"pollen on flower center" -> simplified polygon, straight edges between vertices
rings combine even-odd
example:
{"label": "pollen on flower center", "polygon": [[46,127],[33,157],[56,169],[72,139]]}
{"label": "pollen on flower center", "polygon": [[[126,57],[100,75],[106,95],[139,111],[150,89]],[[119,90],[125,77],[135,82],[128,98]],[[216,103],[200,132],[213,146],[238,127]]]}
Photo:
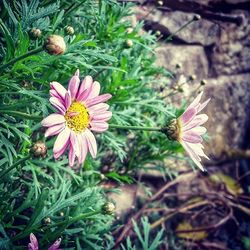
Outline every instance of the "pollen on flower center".
{"label": "pollen on flower center", "polygon": [[66,112],[65,117],[66,123],[69,128],[76,132],[80,132],[87,128],[89,124],[89,114],[85,106],[79,102],[73,102]]}

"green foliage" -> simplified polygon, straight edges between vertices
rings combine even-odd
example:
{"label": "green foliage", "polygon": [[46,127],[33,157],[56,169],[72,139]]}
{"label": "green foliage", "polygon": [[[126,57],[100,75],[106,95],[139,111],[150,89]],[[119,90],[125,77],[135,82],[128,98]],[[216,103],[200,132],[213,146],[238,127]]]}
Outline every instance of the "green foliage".
{"label": "green foliage", "polygon": [[147,217],[145,217],[141,219],[143,234],[141,232],[136,222],[134,220],[133,223],[134,230],[136,234],[136,235],[138,238],[138,245],[133,245],[129,236],[126,241],[126,248],[122,243],[122,250],[134,250],[138,249],[147,250],[155,250],[160,248],[158,247],[162,244],[163,234],[164,230],[162,229],[154,236],[156,237],[152,237],[151,233],[150,224]]}
{"label": "green foliage", "polygon": [[[3,0],[2,10],[0,16],[0,56],[1,64],[7,63],[11,60],[43,45],[47,36],[53,33],[63,35],[67,45],[67,52],[59,56],[51,56],[44,51],[28,56],[1,70],[0,81],[0,174],[18,161],[29,155],[30,146],[38,140],[44,140],[44,132],[40,125],[40,119],[53,111],[48,99],[51,81],[58,81],[67,87],[67,82],[77,68],[82,76],[91,75],[101,83],[103,93],[110,93],[114,96],[109,102],[113,115],[111,123],[127,125],[163,126],[179,112],[169,105],[160,97],[155,89],[159,76],[171,77],[170,73],[154,65],[155,58],[154,51],[156,37],[150,33],[140,34],[142,23],[138,24],[130,35],[125,30],[132,25],[127,18],[131,13],[131,5],[109,0],[95,1],[90,0],[82,1],[23,0],[9,1]],[[33,232],[39,240],[40,249],[46,249],[52,242],[62,236],[62,249],[105,249],[103,235],[109,235],[112,221],[112,216],[102,214],[100,209],[106,200],[106,193],[100,186],[100,174],[105,166],[110,167],[105,174],[107,179],[116,182],[132,183],[137,170],[145,168],[150,164],[171,176],[177,175],[163,165],[163,158],[174,157],[175,153],[181,152],[180,146],[168,141],[166,137],[156,132],[139,132],[135,134],[127,131],[110,130],[101,135],[97,135],[98,145],[98,157],[94,160],[88,157],[84,165],[75,170],[69,168],[66,155],[56,162],[52,157],[52,149],[55,138],[45,139],[48,150],[47,157],[43,159],[29,158],[0,178],[0,249],[19,249],[27,247],[29,234]],[[147,220],[142,219],[143,237],[135,223],[134,228],[143,249],[156,249],[162,239],[163,230],[159,232],[153,242],[149,241],[149,224]],[[43,37],[34,40],[29,33],[32,28],[40,28]],[[71,36],[65,34],[66,25],[74,26],[75,34]],[[127,38],[134,42],[132,47],[126,47]],[[134,249],[128,239],[127,249]],[[46,218],[50,220],[49,224],[44,223]]]}

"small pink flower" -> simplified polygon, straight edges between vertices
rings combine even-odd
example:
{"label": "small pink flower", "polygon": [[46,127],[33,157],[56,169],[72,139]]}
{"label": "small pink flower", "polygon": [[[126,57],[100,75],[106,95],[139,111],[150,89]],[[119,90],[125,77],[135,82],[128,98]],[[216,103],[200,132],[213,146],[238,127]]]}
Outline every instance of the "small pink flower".
{"label": "small pink flower", "polygon": [[[39,248],[38,241],[36,237],[32,232],[30,235],[30,243],[28,245],[28,250],[39,250]],[[60,250],[59,247],[61,242],[61,238],[60,238],[56,241],[55,241],[53,245],[48,248],[48,250]]]}
{"label": "small pink flower", "polygon": [[97,146],[95,137],[91,131],[102,133],[108,129],[108,125],[107,121],[112,117],[112,112],[108,111],[109,107],[105,102],[112,97],[111,94],[105,94],[99,95],[100,91],[100,86],[99,82],[93,80],[91,76],[86,76],[80,86],[79,71],[78,69],[74,76],[70,79],[68,89],[67,91],[59,82],[52,82],[51,84],[50,96],[51,94],[50,102],[59,112],[50,115],[42,121],[42,125],[48,128],[45,134],[46,138],[48,136],[58,135],[54,145],[53,151],[55,159],[59,158],[69,146],[69,152],[68,156],[69,160],[69,165],[73,167],[76,156],[78,159],[78,164],[84,163],[88,150],[94,159],[97,153]]}
{"label": "small pink flower", "polygon": [[208,116],[205,114],[197,114],[204,109],[210,100],[210,99],[206,100],[205,102],[201,103],[200,102],[203,92],[201,92],[189,106],[186,110],[177,120],[178,131],[178,135],[177,139],[182,145],[191,158],[194,162],[200,169],[204,171],[204,169],[200,162],[202,161],[200,157],[204,157],[209,159],[205,154],[203,150],[203,145],[201,144],[203,140],[201,136],[207,132],[206,128],[202,126],[208,119]]}

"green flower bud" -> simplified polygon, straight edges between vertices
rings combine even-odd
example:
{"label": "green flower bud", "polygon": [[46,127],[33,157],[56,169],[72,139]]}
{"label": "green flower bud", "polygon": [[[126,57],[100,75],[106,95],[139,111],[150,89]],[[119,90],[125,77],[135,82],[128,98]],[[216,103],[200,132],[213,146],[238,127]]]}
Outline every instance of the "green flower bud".
{"label": "green flower bud", "polygon": [[112,215],[115,211],[115,206],[112,202],[108,202],[104,204],[102,208],[103,213],[106,214]]}

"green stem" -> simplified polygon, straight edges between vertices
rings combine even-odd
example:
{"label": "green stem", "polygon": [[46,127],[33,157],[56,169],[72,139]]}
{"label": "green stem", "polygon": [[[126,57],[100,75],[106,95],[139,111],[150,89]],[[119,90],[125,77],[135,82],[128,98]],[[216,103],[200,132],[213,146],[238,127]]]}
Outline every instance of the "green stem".
{"label": "green stem", "polygon": [[129,126],[113,124],[109,124],[109,128],[115,128],[127,130],[137,130],[152,131],[162,131],[162,128],[158,127],[153,127],[137,126]]}
{"label": "green stem", "polygon": [[11,60],[5,64],[4,63],[1,67],[0,65],[0,71],[1,71],[11,65],[25,58],[38,53],[42,51],[43,51],[43,47],[41,47],[43,46],[39,47],[28,52],[27,53],[15,58]]}
{"label": "green stem", "polygon": [[[63,225],[67,224],[67,227],[73,223],[78,221],[89,217],[94,215],[99,214],[101,213],[100,209],[99,211],[94,211],[86,213],[84,213],[69,219],[67,219],[63,221],[49,225],[41,229],[46,230],[55,227],[63,226]],[[25,231],[14,237],[10,240],[13,242],[17,240],[21,239],[25,237],[31,233],[36,229],[32,227],[31,228],[26,231]]]}
{"label": "green stem", "polygon": [[31,115],[29,114],[17,111],[9,110],[0,110],[0,114],[1,113],[7,114],[15,116],[22,118],[24,118],[30,120],[41,120],[42,118],[42,116]]}
{"label": "green stem", "polygon": [[16,162],[11,166],[3,171],[0,172],[0,179],[6,175],[8,173],[15,168],[20,164],[30,158],[30,155],[27,156],[21,159]]}

